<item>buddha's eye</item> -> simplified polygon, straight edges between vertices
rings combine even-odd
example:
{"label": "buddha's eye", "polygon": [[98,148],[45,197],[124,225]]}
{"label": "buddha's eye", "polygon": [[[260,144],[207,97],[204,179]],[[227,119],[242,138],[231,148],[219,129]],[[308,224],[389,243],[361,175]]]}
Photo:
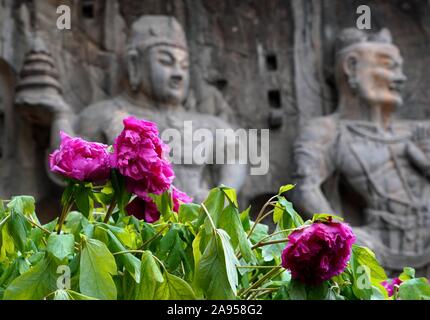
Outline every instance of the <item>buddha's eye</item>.
{"label": "buddha's eye", "polygon": [[389,69],[395,69],[398,65],[398,64],[395,60],[391,59],[386,59],[384,62],[384,66],[388,68]]}
{"label": "buddha's eye", "polygon": [[173,64],[173,60],[166,57],[160,57],[158,60],[159,63],[165,66],[172,66]]}

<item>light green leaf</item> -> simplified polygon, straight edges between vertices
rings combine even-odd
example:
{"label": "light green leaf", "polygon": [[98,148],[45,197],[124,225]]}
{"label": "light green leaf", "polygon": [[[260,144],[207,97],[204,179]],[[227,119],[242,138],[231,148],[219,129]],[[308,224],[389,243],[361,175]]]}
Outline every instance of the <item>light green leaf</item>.
{"label": "light green leaf", "polygon": [[191,203],[187,203],[189,204],[182,204],[179,209],[178,218],[179,222],[183,223],[190,222],[194,221],[198,217],[200,209],[200,205]]}
{"label": "light green leaf", "polygon": [[312,222],[319,221],[323,221],[323,222],[335,220],[341,221],[345,220],[343,218],[332,214],[314,214],[312,220]]}
{"label": "light green leaf", "polygon": [[38,300],[42,299],[57,289],[56,285],[57,279],[59,275],[55,272],[57,267],[52,258],[46,256],[42,261],[25,273],[13,280],[6,289],[4,295],[4,300]]}
{"label": "light green leaf", "polygon": [[[220,188],[215,188],[210,191],[208,196],[206,200],[203,202],[216,226],[218,225],[218,220],[221,214],[224,207],[225,199],[224,193],[222,192]],[[203,212],[204,216],[206,216],[205,212],[204,214]]]}
{"label": "light green leaf", "polygon": [[237,208],[239,207],[238,205],[236,191],[235,189],[224,186],[220,186],[221,190],[222,190],[229,201],[231,203]]}
{"label": "light green leaf", "polygon": [[[140,271],[141,269],[141,264],[139,259],[130,253],[123,253],[118,255],[117,254],[117,259],[123,264],[125,268],[132,276],[137,283],[140,283],[141,279],[141,275]],[[127,250],[116,236],[111,230],[106,230],[106,234],[108,235],[109,239],[109,246],[112,252],[115,253],[122,252]]]}
{"label": "light green leaf", "polygon": [[284,197],[279,196],[274,210],[273,219],[274,223],[278,223],[281,229],[289,229],[299,227],[303,225],[303,220],[299,214],[295,210],[292,203],[284,198]]}
{"label": "light green leaf", "polygon": [[137,286],[135,296],[137,300],[152,300],[155,298],[156,288],[164,281],[163,276],[151,252],[150,251],[146,251],[142,253],[141,266],[141,270],[142,278],[140,284]]}
{"label": "light green leaf", "polygon": [[282,195],[281,194],[290,190],[294,188],[296,186],[292,184],[286,184],[288,185],[284,185],[279,188],[278,195]]}
{"label": "light green leaf", "polygon": [[238,280],[236,267],[239,263],[235,255],[228,236],[224,230],[220,229],[216,229],[208,244],[205,249],[196,269],[195,280],[196,286],[203,291],[208,299],[232,299],[235,297]]}
{"label": "light green leaf", "polygon": [[258,263],[254,253],[251,248],[252,246],[243,227],[239,214],[238,209],[231,205],[228,205],[223,211],[220,218],[218,227],[226,231],[231,239],[231,243],[234,249],[239,248],[243,258],[249,263]]}
{"label": "light green leaf", "polygon": [[23,215],[28,216],[32,215],[34,213],[35,209],[35,201],[33,197],[31,196],[15,196],[17,197],[13,197],[11,201],[9,202],[7,206],[10,210],[10,211],[14,211]]}
{"label": "light green leaf", "polygon": [[98,300],[96,299],[79,293],[72,290],[66,290],[60,289],[55,291],[53,300]]}
{"label": "light green leaf", "polygon": [[414,278],[409,280],[404,281],[399,287],[399,295],[400,299],[405,300],[430,300],[430,284],[426,278]]}
{"label": "light green leaf", "polygon": [[195,295],[190,285],[186,282],[180,278],[165,271],[164,276],[164,281],[158,287],[155,293],[155,300],[192,300],[196,299]]}
{"label": "light green leaf", "polygon": [[60,234],[52,233],[49,237],[47,243],[47,251],[55,257],[61,261],[69,256],[73,255],[74,249],[74,238],[73,234]]}
{"label": "light green leaf", "polygon": [[90,296],[100,299],[109,300],[114,300],[117,296],[117,290],[111,275],[117,275],[117,269],[114,257],[105,244],[98,240],[94,239],[84,239],[83,244],[83,249],[81,255],[79,284],[81,293]]}
{"label": "light green leaf", "polygon": [[405,267],[399,277],[400,280],[404,281],[415,278],[415,268]]}

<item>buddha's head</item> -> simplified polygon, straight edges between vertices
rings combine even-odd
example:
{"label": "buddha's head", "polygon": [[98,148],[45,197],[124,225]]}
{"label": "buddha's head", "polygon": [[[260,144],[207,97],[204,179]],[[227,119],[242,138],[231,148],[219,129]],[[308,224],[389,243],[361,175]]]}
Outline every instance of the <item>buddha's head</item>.
{"label": "buddha's head", "polygon": [[398,47],[393,44],[390,32],[386,28],[376,34],[371,35],[357,29],[345,29],[341,34],[338,39],[336,47],[336,83],[341,95],[353,95],[362,100],[370,107],[377,106],[388,108],[393,108],[401,106],[403,102],[401,91],[406,78],[403,72],[403,60]]}
{"label": "buddha's head", "polygon": [[131,90],[135,92],[142,92],[148,97],[159,103],[171,105],[177,105],[182,103],[187,96],[189,83],[189,61],[188,52],[185,35],[182,28],[175,18],[166,16],[143,16],[132,24],[130,37],[128,43],[126,55],[128,78]]}

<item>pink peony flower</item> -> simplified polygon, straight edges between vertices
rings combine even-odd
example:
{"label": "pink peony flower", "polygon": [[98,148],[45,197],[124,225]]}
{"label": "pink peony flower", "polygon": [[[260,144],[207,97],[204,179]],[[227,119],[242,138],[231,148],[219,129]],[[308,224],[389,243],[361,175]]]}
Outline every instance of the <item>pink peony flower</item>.
{"label": "pink peony flower", "polygon": [[403,281],[398,278],[395,278],[390,281],[388,280],[381,282],[381,284],[387,291],[389,297],[393,296],[394,294],[394,289],[396,285],[399,286]]}
{"label": "pink peony flower", "polygon": [[311,225],[292,232],[288,237],[289,241],[282,253],[282,266],[291,271],[292,277],[310,285],[317,285],[343,272],[346,267],[350,257],[352,245],[355,241],[355,237],[351,229],[347,224],[338,222],[315,222]]}
{"label": "pink peony flower", "polygon": [[50,170],[65,177],[87,182],[102,182],[108,179],[111,170],[110,163],[110,155],[108,151],[108,146],[100,143],[89,142],[80,138],[74,138],[61,131],[60,133],[61,139],[60,147],[51,154],[49,156],[49,160]]}
{"label": "pink peony flower", "polygon": [[188,203],[192,202],[193,199],[186,194],[186,193],[181,191],[175,187],[173,185],[172,189],[173,209],[173,211],[178,213],[179,212],[179,208],[182,203]]}
{"label": "pink peony flower", "polygon": [[139,219],[143,219],[145,222],[152,223],[160,219],[160,213],[157,208],[154,202],[148,195],[143,198],[137,197],[126,206],[126,210],[129,215],[132,215]]}
{"label": "pink peony flower", "polygon": [[127,187],[129,191],[143,198],[143,195],[149,193],[160,194],[165,190],[169,189],[174,178],[174,173],[171,165],[166,156],[168,151],[168,147],[159,137],[157,126],[152,122],[137,119],[133,117],[129,117],[123,120],[124,125],[124,129],[119,136],[115,139],[114,148],[114,153],[112,159],[113,165],[118,169],[121,174],[127,178]]}

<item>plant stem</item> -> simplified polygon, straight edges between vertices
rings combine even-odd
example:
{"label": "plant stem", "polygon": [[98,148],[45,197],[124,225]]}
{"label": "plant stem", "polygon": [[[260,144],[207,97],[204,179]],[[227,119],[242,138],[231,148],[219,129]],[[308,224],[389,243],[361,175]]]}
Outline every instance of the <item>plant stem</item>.
{"label": "plant stem", "polygon": [[2,227],[7,221],[10,217],[10,215],[7,215],[0,223],[0,227]]}
{"label": "plant stem", "polygon": [[263,241],[276,235],[279,234],[286,232],[297,230],[299,228],[292,228],[290,229],[286,229],[278,231],[266,236],[259,240],[259,242],[263,242]]}
{"label": "plant stem", "polygon": [[106,223],[108,223],[111,215],[112,215],[112,213],[116,205],[116,200],[114,197],[109,207],[103,222]]}
{"label": "plant stem", "polygon": [[146,245],[154,240],[159,236],[160,236],[163,231],[167,228],[170,227],[170,224],[169,224],[165,226],[152,237],[144,242],[140,247],[141,249]]}
{"label": "plant stem", "polygon": [[[257,216],[257,217],[256,221],[259,221],[259,219],[264,212],[268,205],[270,204],[272,200],[278,196],[279,195],[274,195],[276,196],[271,197],[264,205]],[[249,232],[247,237],[250,238],[251,234],[252,234],[257,224],[255,221],[250,231]]]}
{"label": "plant stem", "polygon": [[251,249],[255,249],[260,247],[273,244],[284,243],[289,241],[289,239],[288,238],[284,238],[282,239],[274,240],[265,242],[261,242],[261,241],[256,244],[255,245],[251,247]]}
{"label": "plant stem", "polygon": [[144,250],[123,250],[125,251],[120,251],[112,254],[115,255],[130,253],[143,253],[146,251]]}
{"label": "plant stem", "polygon": [[236,266],[236,268],[243,268],[258,269],[263,269],[272,268],[276,266]]}
{"label": "plant stem", "polygon": [[255,289],[261,284],[268,279],[273,275],[276,274],[281,267],[282,266],[274,266],[273,269],[268,272],[262,277],[258,280],[252,285],[245,290],[243,291],[242,296],[244,296],[248,294],[252,289]]}
{"label": "plant stem", "polygon": [[27,221],[34,226],[38,228],[48,234],[52,234],[50,233],[52,232],[42,226],[38,224],[31,219],[26,216],[24,216]]}
{"label": "plant stem", "polygon": [[62,226],[66,218],[68,213],[71,209],[73,205],[72,197],[70,197],[67,202],[63,209],[59,219],[57,230],[57,234],[60,234],[61,232]]}
{"label": "plant stem", "polygon": [[212,231],[216,232],[216,227],[213,220],[212,219],[212,218],[209,213],[207,209],[203,203],[201,203],[201,205],[207,215],[210,222],[214,230]]}

